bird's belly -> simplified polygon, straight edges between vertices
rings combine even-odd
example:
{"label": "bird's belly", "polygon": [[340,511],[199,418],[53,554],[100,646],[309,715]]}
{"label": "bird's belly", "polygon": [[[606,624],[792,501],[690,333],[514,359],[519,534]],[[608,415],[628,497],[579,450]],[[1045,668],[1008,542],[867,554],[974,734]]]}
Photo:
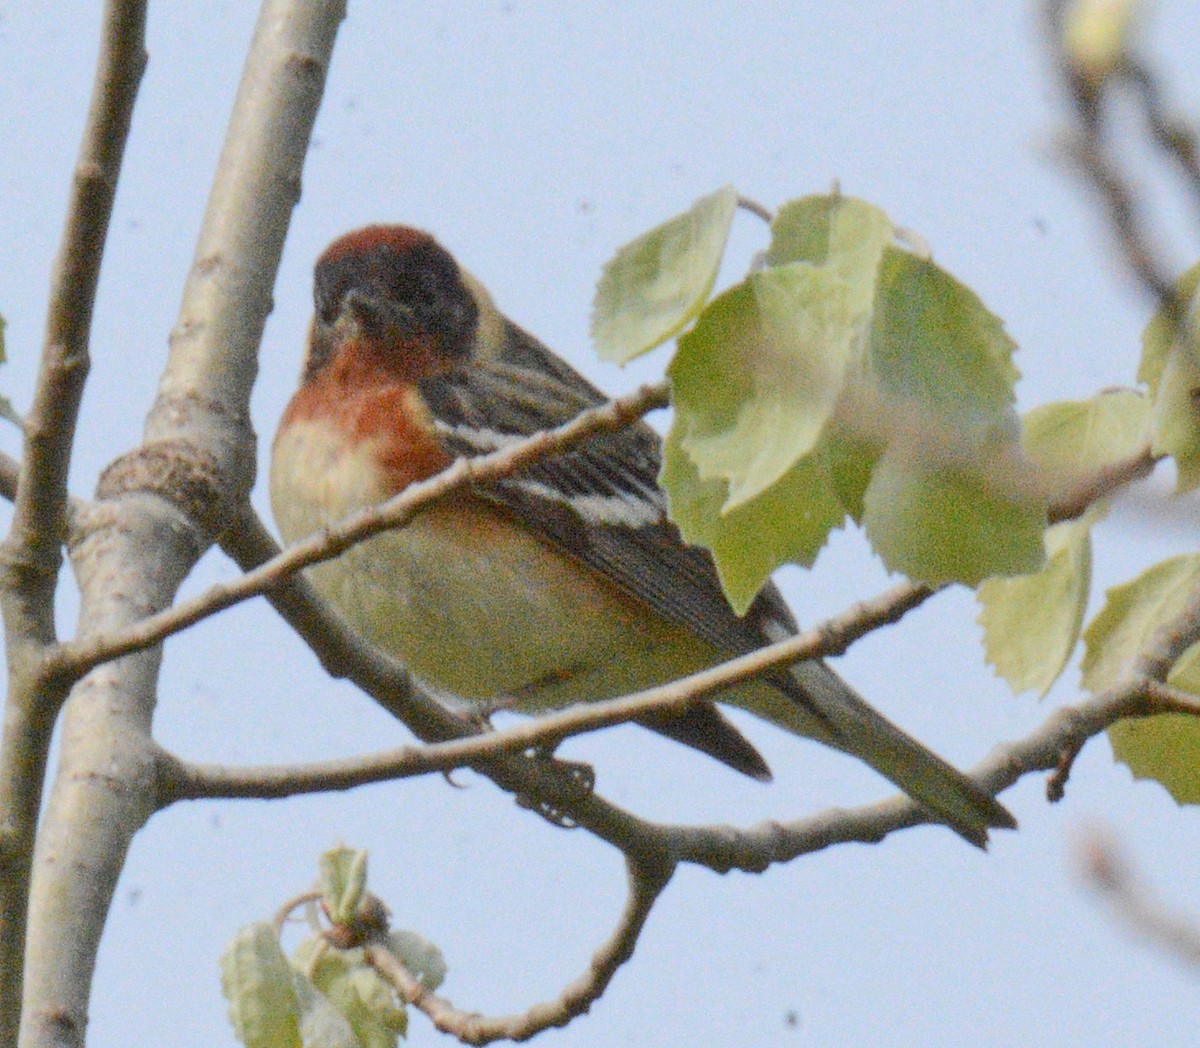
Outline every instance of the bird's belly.
{"label": "bird's belly", "polygon": [[[548,708],[621,694],[664,681],[712,661],[713,657],[683,631],[662,622],[594,572],[519,525],[504,510],[466,493],[445,498],[421,510],[405,527],[378,535],[307,572],[316,586],[369,640],[401,659],[418,678],[461,699],[489,704],[509,700],[523,709]],[[299,539],[391,494],[365,448],[348,446],[314,424],[292,426],[277,442],[272,462],[271,493],[276,519],[286,541]]]}

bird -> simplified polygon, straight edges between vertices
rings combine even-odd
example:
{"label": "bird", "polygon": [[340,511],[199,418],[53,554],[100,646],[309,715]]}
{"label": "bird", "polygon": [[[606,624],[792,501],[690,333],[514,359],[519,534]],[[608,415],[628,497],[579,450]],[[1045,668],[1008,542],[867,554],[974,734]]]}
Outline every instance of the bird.
{"label": "bird", "polygon": [[[769,581],[743,616],[726,601],[710,552],[683,541],[658,482],[662,440],[652,427],[640,421],[527,465],[512,476],[459,489],[422,507],[403,527],[375,535],[306,572],[318,590],[368,641],[397,657],[431,693],[484,715],[502,708],[535,713],[637,692],[792,636],[799,628],[778,589]],[[284,411],[272,448],[269,497],[284,542],[295,542],[448,468],[458,458],[496,451],[608,401],[604,394],[497,308],[485,287],[427,232],[403,225],[377,224],[346,233],[328,246],[314,265],[314,313],[298,388]],[[716,704],[739,706],[774,724],[860,758],[973,845],[985,847],[989,828],[1015,828],[1013,816],[985,789],[887,720],[819,659],[764,674],[676,711],[642,717],[639,723],[761,781],[772,778],[766,761]]]}

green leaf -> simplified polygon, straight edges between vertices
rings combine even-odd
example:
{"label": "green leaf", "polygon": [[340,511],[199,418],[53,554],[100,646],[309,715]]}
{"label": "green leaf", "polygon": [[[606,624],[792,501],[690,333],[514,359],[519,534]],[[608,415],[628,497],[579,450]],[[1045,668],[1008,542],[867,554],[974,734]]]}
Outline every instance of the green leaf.
{"label": "green leaf", "polygon": [[736,612],[743,614],[775,568],[786,561],[810,566],[832,530],[843,521],[845,513],[829,485],[827,475],[812,456],[801,460],[766,492],[726,513],[721,511],[728,498],[727,484],[719,480],[701,481],[694,464],[681,448],[677,422],[665,441],[661,482],[669,494],[671,516],[687,541],[709,548],[713,553],[725,592]]}
{"label": "green leaf", "polygon": [[1022,476],[995,475],[996,464],[1021,464],[1013,387],[1018,374],[1012,363],[1014,343],[974,293],[928,260],[888,247],[882,259],[863,376],[841,422],[849,432],[861,431],[865,440],[892,441],[875,466],[863,496],[862,522],[875,548],[888,567],[929,583],[959,581],[973,586],[989,575],[1022,574],[1042,567],[1045,502]]}
{"label": "green leaf", "polygon": [[[1155,565],[1131,581],[1108,591],[1105,606],[1083,634],[1087,649],[1083,665],[1084,685],[1096,695],[1128,676],[1137,657],[1160,627],[1182,612],[1191,593],[1200,582],[1200,555],[1179,556]],[[1130,718],[1108,728],[1115,758],[1128,766],[1137,779],[1153,779],[1163,785],[1178,803],[1200,803],[1200,723],[1194,718],[1171,713],[1147,718]],[[1192,645],[1179,659],[1167,677],[1169,684],[1200,696],[1200,645]]]}
{"label": "green leaf", "polygon": [[884,443],[866,437],[858,427],[848,424],[836,414],[818,449],[823,468],[828,477],[831,489],[845,510],[860,525],[864,514],[864,498],[875,466],[886,447]]}
{"label": "green leaf", "polygon": [[315,988],[309,979],[299,971],[292,971],[299,1008],[299,1031],[303,1048],[361,1048],[361,1043],[352,1026],[327,997]]}
{"label": "green leaf", "polygon": [[448,968],[442,952],[435,944],[417,933],[409,930],[399,929],[390,932],[388,936],[391,950],[410,972],[426,989],[435,990],[444,981]]}
{"label": "green leaf", "polygon": [[[1148,386],[1152,398],[1157,396],[1164,368],[1175,347],[1174,326],[1166,309],[1158,309],[1142,333],[1142,354],[1136,379]],[[1180,301],[1190,303],[1200,288],[1200,262],[1197,262],[1176,281],[1176,293]]]}
{"label": "green leaf", "polygon": [[1200,284],[1200,262],[1182,276],[1176,286],[1179,301],[1188,305],[1185,323],[1189,336],[1181,345],[1167,309],[1163,308],[1156,312],[1143,333],[1143,351],[1138,373],[1138,379],[1148,384],[1153,404],[1153,451],[1157,454],[1171,455],[1176,461],[1178,491],[1185,492],[1200,485],[1200,413],[1197,409],[1196,391],[1200,389],[1200,300],[1196,292]]}
{"label": "green leaf", "polygon": [[0,363],[7,362],[7,354],[5,337],[6,321],[2,315],[0,315]]}
{"label": "green leaf", "polygon": [[1023,447],[1027,456],[1042,470],[1056,487],[1070,483],[1101,468],[1129,458],[1138,452],[1149,439],[1150,401],[1137,390],[1120,389],[1101,393],[1087,400],[1055,402],[1032,409],[1024,418]]}
{"label": "green leaf", "polygon": [[1128,766],[1136,779],[1151,779],[1161,784],[1178,804],[1200,804],[1200,720],[1184,714],[1164,714],[1145,718],[1132,718],[1117,722],[1107,730],[1115,758]]}
{"label": "green leaf", "polygon": [[[1090,590],[1091,562],[1090,528],[1104,515],[1104,503],[1096,503],[1078,520],[1058,524],[1045,532],[1046,564],[1041,571],[1026,575],[985,580],[978,589],[986,658],[1015,691],[1036,690],[1041,698],[1062,673],[1078,641]],[[1062,488],[1099,469],[1132,456],[1143,447],[1148,437],[1149,401],[1135,390],[1115,390],[1081,401],[1051,403],[1034,409],[1024,417],[1022,445],[1027,456],[1037,465],[1052,488]]]}
{"label": "green leaf", "polygon": [[1045,508],[1039,498],[1022,499],[997,486],[987,467],[988,457],[982,447],[977,454],[979,468],[970,470],[948,466],[935,467],[913,457],[910,449],[897,446],[886,451],[876,466],[864,498],[863,527],[887,567],[929,584],[960,582],[973,586],[989,576],[1026,573],[1041,569],[1044,561]]}
{"label": "green leaf", "polygon": [[805,197],[788,203],[781,208],[772,224],[772,240],[766,258],[772,267],[782,267],[792,263],[804,263],[828,269],[832,274],[844,280],[852,297],[851,308],[865,314],[870,308],[875,295],[877,270],[884,251],[894,237],[894,227],[884,211],[859,199],[837,195]]}
{"label": "green leaf", "polygon": [[[788,558],[807,564],[843,516],[836,503],[861,520],[888,565],[930,581],[978,582],[988,575],[1026,573],[1043,565],[1044,501],[1031,485],[988,476],[993,461],[1021,465],[1013,387],[1018,374],[1012,363],[1013,343],[974,293],[929,261],[890,246],[893,229],[884,212],[849,197],[807,197],[784,206],[775,222],[768,259],[776,268],[754,275],[713,302],[684,337],[670,369],[676,413],[663,474],[675,518],[688,538],[712,548],[726,589],[738,607],[746,606],[769,571]],[[913,444],[927,438],[945,454],[926,456]],[[807,500],[799,514],[790,498]],[[742,509],[753,510],[751,518],[733,518]],[[975,459],[962,455],[963,448],[979,451]]]}
{"label": "green leaf", "polygon": [[1091,560],[1090,518],[1056,524],[1045,533],[1046,563],[1043,570],[1022,576],[989,578],[980,585],[977,594],[982,609],[978,620],[983,629],[986,659],[1016,693],[1035,689],[1042,698],[1062,673],[1078,641],[1090,590]]}
{"label": "green leaf", "polygon": [[657,346],[683,329],[700,312],[715,283],[737,204],[737,192],[728,186],[694,202],[692,208],[620,249],[604,268],[594,303],[590,332],[602,359],[623,363]]}
{"label": "green leaf", "polygon": [[928,413],[931,423],[959,430],[977,440],[1016,439],[1019,424],[1014,409],[1014,384],[1019,375],[1011,360],[1015,345],[1005,332],[1002,323],[971,290],[930,261],[889,246],[880,264],[873,319],[869,337],[868,374],[876,384],[876,400],[885,411],[890,403],[907,412]]}
{"label": "green leaf", "polygon": [[1157,454],[1171,455],[1175,462],[1177,477],[1176,489],[1181,493],[1189,491],[1200,485],[1200,413],[1196,410],[1199,398],[1195,395],[1200,389],[1200,361],[1193,355],[1182,352],[1174,352],[1166,363],[1154,408],[1154,436],[1151,450]]}
{"label": "green leaf", "polygon": [[331,923],[346,926],[354,921],[364,894],[367,872],[367,854],[366,850],[337,847],[322,854],[319,863],[319,886]]}
{"label": "green leaf", "polygon": [[1086,650],[1082,665],[1083,685],[1094,694],[1098,694],[1127,677],[1137,657],[1155,630],[1181,612],[1190,593],[1200,581],[1200,555],[1183,555],[1160,562],[1133,579],[1107,591],[1105,605],[1086,628],[1084,635]]}
{"label": "green leaf", "polygon": [[[1107,729],[1115,758],[1128,766],[1136,779],[1153,779],[1165,787],[1177,803],[1200,804],[1200,722],[1197,718],[1181,714],[1166,714],[1147,718],[1133,718],[1119,722]],[[1200,644],[1194,644],[1185,651],[1167,676],[1168,683],[1200,697]]]}
{"label": "green leaf", "polygon": [[727,480],[728,489],[723,514],[761,495],[816,448],[840,398],[848,368],[860,355],[860,344],[875,294],[876,269],[894,229],[884,213],[860,200],[844,197],[809,197],[786,205],[773,225],[772,268],[754,275],[713,302],[690,332],[679,339],[679,350],[670,367],[678,437],[702,480]]}
{"label": "green leaf", "polygon": [[837,403],[852,345],[862,329],[863,314],[853,312],[845,282],[828,270],[795,264],[755,275],[717,299],[691,331],[679,339],[679,349],[668,370],[682,445],[703,480],[725,479],[729,488],[724,513],[760,495],[814,448]]}
{"label": "green leaf", "polygon": [[259,922],[242,927],[226,947],[221,958],[222,990],[229,1004],[229,1017],[236,1036],[248,1048],[300,1048],[299,1009],[291,969],[281,949],[273,927],[269,922]]}
{"label": "green leaf", "polygon": [[817,266],[825,264],[830,252],[834,222],[846,199],[838,195],[828,194],[808,196],[791,201],[779,208],[772,223],[772,240],[766,255],[767,261],[771,266],[780,266],[795,262],[807,262]]}
{"label": "green leaf", "polygon": [[296,962],[308,975],[314,985],[332,1004],[351,1026],[359,1043],[364,1048],[396,1048],[399,1034],[403,1034],[407,1027],[407,1013],[392,987],[367,962],[363,948],[344,950],[327,947],[319,950],[308,948],[297,951]]}

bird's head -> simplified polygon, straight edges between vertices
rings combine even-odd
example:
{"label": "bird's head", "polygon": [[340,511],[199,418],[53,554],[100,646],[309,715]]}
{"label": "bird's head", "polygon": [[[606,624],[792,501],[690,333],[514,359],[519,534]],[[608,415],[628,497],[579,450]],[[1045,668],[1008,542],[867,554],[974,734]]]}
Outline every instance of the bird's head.
{"label": "bird's head", "polygon": [[342,350],[350,347],[411,378],[446,371],[465,363],[489,344],[502,320],[485,289],[428,233],[405,226],[371,225],[339,237],[319,256],[314,273],[314,315],[305,367],[306,379],[318,373]]}

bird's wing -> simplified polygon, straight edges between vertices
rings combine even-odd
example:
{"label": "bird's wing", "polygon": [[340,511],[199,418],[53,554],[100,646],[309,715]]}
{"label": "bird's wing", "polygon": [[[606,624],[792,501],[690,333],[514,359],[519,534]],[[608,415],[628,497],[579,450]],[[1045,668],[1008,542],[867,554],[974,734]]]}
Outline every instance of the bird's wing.
{"label": "bird's wing", "polygon": [[[775,586],[767,585],[745,617],[736,616],[723,594],[711,556],[706,550],[686,544],[666,515],[666,498],[658,484],[662,447],[658,433],[643,423],[595,436],[570,451],[543,459],[512,477],[486,485],[480,492],[509,510],[525,524],[669,620],[687,628],[722,654],[737,655],[759,648],[782,631],[795,632],[794,622]],[[421,380],[421,389],[436,419],[439,432],[452,454],[473,455],[489,452],[528,435],[563,423],[607,398],[530,335],[510,323],[504,350],[493,359],[475,360],[469,368]],[[781,672],[776,682],[791,693],[790,675]]]}

